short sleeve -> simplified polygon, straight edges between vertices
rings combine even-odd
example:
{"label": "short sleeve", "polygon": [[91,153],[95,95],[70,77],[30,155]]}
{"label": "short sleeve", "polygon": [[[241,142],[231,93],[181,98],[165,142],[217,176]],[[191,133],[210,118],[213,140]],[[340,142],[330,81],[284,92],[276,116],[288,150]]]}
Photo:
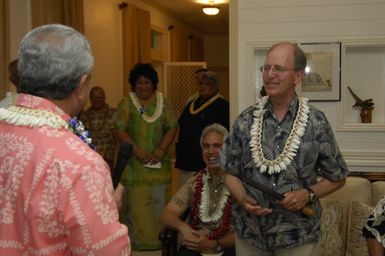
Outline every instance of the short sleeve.
{"label": "short sleeve", "polygon": [[184,210],[184,211],[191,207],[194,197],[194,192],[195,180],[196,176],[194,175],[195,176],[189,178],[175,194],[172,198],[172,201],[176,201],[183,202]]}
{"label": "short sleeve", "polygon": [[127,129],[127,126],[129,118],[129,99],[126,97],[119,102],[118,106],[114,112],[113,119],[113,128],[114,128],[118,130],[123,130],[123,131]]}
{"label": "short sleeve", "polygon": [[239,175],[241,169],[242,153],[242,141],[240,137],[238,137],[242,135],[241,126],[242,118],[238,117],[234,124],[230,133],[226,140],[224,145],[222,149],[220,158],[221,160],[221,164],[227,172],[235,176]]}
{"label": "short sleeve", "polygon": [[339,148],[332,129],[324,113],[318,111],[315,113],[316,117],[315,120],[316,124],[312,127],[318,127],[316,134],[317,134],[316,139],[319,143],[319,151],[320,149],[318,160],[317,159],[320,175],[328,179],[333,181],[340,180],[346,177],[348,173],[348,169]]}
{"label": "short sleeve", "polygon": [[164,97],[164,112],[166,119],[166,125],[167,129],[176,128],[178,128],[178,124],[176,116],[173,109],[171,105],[171,103],[167,97]]}

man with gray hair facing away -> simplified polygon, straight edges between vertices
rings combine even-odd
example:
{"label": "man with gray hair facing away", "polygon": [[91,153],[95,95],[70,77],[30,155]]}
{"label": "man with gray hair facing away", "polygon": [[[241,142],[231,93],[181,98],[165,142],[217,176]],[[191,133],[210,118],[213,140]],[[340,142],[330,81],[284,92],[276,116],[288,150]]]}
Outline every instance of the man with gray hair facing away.
{"label": "man with gray hair facing away", "polygon": [[94,62],[93,55],[89,44],[84,36],[73,29],[62,25],[52,24],[36,28],[26,35],[20,44],[18,69],[20,78],[20,89],[15,105],[0,111],[0,255],[130,255],[130,243],[125,226],[119,223],[117,210],[113,197],[113,189],[108,166],[100,156],[90,148],[91,141],[81,124],[74,118],[83,107],[87,100],[92,69]]}

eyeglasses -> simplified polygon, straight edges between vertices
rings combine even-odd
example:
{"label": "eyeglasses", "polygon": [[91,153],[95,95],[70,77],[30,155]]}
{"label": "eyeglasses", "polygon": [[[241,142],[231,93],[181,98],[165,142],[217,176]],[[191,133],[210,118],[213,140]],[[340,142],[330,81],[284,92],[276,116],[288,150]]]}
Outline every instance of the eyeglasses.
{"label": "eyeglasses", "polygon": [[263,73],[266,73],[270,71],[270,69],[273,73],[274,74],[279,75],[277,74],[281,74],[289,70],[299,70],[295,68],[288,68],[278,65],[272,65],[274,66],[268,65],[264,65],[260,67],[260,71]]}

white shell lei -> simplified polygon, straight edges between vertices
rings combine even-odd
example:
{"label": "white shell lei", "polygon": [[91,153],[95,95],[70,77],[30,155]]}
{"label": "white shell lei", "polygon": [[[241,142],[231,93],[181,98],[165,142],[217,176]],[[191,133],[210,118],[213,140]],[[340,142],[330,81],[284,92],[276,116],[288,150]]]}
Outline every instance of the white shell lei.
{"label": "white shell lei", "polygon": [[[152,116],[148,116],[145,112],[141,115],[142,119],[148,123],[152,123],[156,121],[161,115],[163,110],[164,105],[164,101],[162,93],[157,92],[156,95],[156,103],[157,103],[155,111],[153,115]],[[136,109],[140,112],[141,106],[139,102],[135,93],[134,92],[130,92],[129,95]]]}
{"label": "white shell lei", "polygon": [[64,128],[69,129],[68,123],[63,120],[60,116],[49,111],[41,109],[33,109],[16,106],[10,106],[8,109],[0,108],[0,119],[10,124],[21,126],[38,127],[46,126],[57,129]]}
{"label": "white shell lei", "polygon": [[224,208],[228,198],[230,194],[226,187],[227,186],[223,186],[221,191],[221,195],[219,201],[218,206],[214,212],[210,215],[209,214],[209,208],[211,203],[210,200],[210,189],[208,184],[208,180],[210,177],[207,170],[206,169],[206,174],[202,177],[203,185],[201,195],[201,202],[199,208],[199,217],[202,221],[206,223],[211,222],[217,222],[222,216],[224,212]]}
{"label": "white shell lei", "polygon": [[268,97],[267,96],[257,101],[257,108],[254,112],[254,122],[251,131],[251,140],[249,144],[252,156],[255,163],[260,169],[261,174],[266,172],[269,174],[280,173],[281,171],[286,169],[296,155],[298,149],[303,135],[308,122],[309,107],[307,98],[299,98],[299,104],[298,109],[293,126],[285,144],[284,150],[282,152],[278,157],[273,160],[267,160],[264,156],[262,148],[262,141],[263,119],[265,110],[263,109],[264,105],[267,101]]}

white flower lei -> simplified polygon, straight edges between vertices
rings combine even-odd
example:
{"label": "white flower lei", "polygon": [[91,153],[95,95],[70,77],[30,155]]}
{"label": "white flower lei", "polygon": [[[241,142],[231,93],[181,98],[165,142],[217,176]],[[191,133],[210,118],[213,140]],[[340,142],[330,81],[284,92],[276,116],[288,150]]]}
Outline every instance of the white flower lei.
{"label": "white flower lei", "polygon": [[58,115],[49,111],[41,109],[32,109],[16,106],[10,106],[8,109],[0,108],[0,119],[10,124],[21,126],[38,127],[46,126],[57,129],[64,128],[69,129],[68,124]]}
{"label": "white flower lei", "polygon": [[206,169],[206,173],[202,178],[203,183],[201,195],[201,202],[199,208],[199,216],[202,221],[207,223],[208,222],[216,222],[222,217],[224,208],[228,198],[230,194],[228,190],[225,185],[222,187],[220,199],[218,205],[218,206],[214,212],[210,215],[209,216],[210,198],[210,189],[208,184],[208,180],[210,177],[208,171]]}
{"label": "white flower lei", "polygon": [[298,109],[293,126],[285,144],[284,150],[278,157],[273,160],[267,160],[264,156],[262,149],[262,141],[263,119],[265,111],[263,108],[268,99],[268,95],[260,99],[257,100],[257,108],[254,112],[254,122],[250,131],[251,135],[250,147],[253,159],[258,168],[260,166],[260,172],[263,173],[268,172],[268,174],[280,173],[281,171],[286,169],[296,155],[298,149],[303,135],[308,122],[309,107],[307,98],[299,98],[299,104]]}
{"label": "white flower lei", "polygon": [[81,121],[76,118],[72,118],[68,123],[62,119],[59,115],[49,111],[42,109],[33,109],[12,105],[8,109],[0,108],[0,120],[3,120],[7,123],[18,126],[39,127],[46,126],[55,129],[59,129],[63,128],[67,130],[70,130],[76,135],[84,142],[88,145],[95,150],[95,148],[90,137],[90,133],[84,129],[84,126]]}
{"label": "white flower lei", "polygon": [[[156,93],[156,103],[157,101],[156,109],[154,113],[151,117],[149,116],[145,113],[141,114],[142,119],[146,121],[148,123],[152,123],[158,119],[161,115],[163,110],[164,105],[164,101],[162,93],[158,93],[160,92]],[[135,93],[134,92],[130,92],[129,94],[132,101],[135,107],[138,111],[139,112],[141,112],[141,106],[139,102]]]}

